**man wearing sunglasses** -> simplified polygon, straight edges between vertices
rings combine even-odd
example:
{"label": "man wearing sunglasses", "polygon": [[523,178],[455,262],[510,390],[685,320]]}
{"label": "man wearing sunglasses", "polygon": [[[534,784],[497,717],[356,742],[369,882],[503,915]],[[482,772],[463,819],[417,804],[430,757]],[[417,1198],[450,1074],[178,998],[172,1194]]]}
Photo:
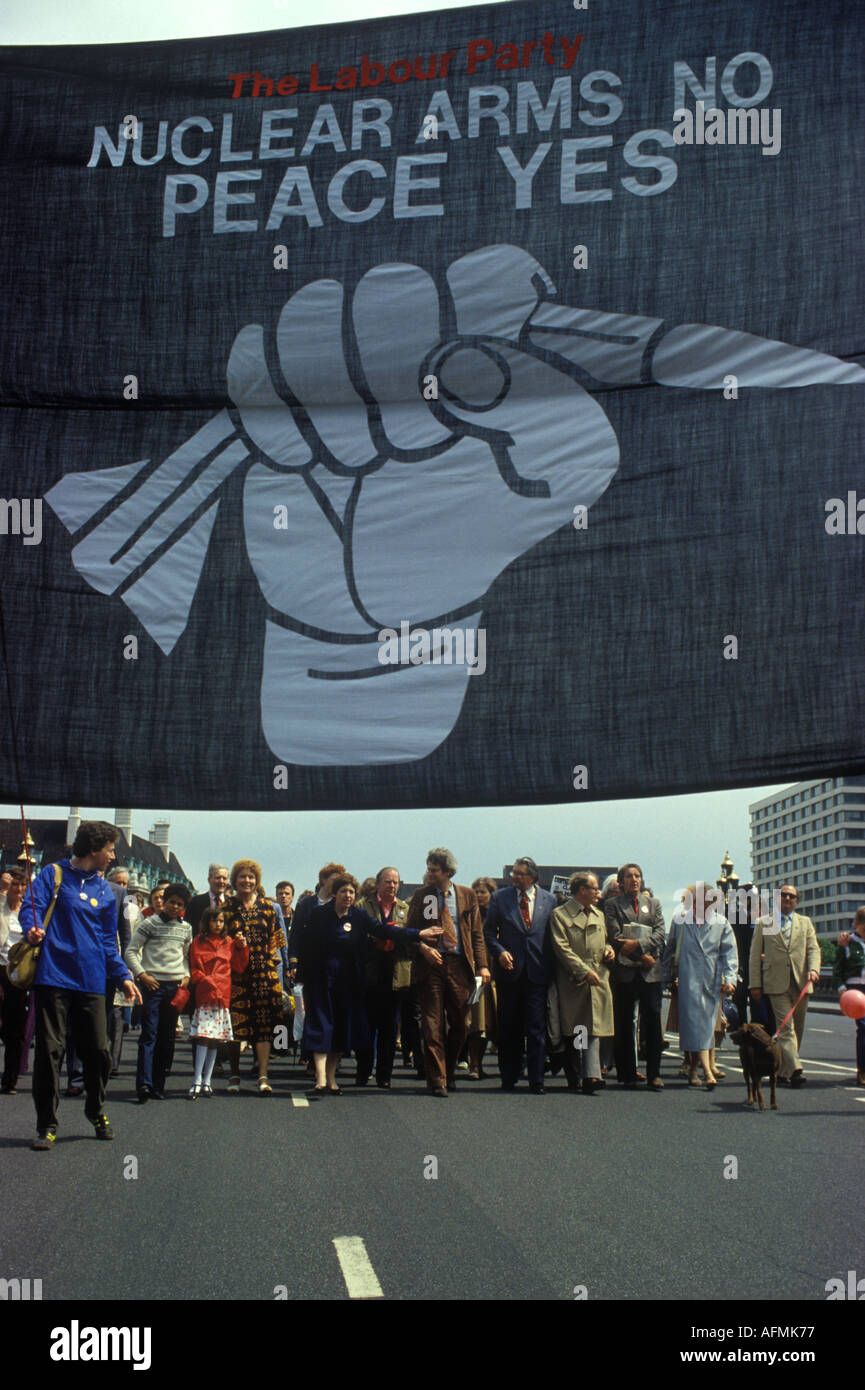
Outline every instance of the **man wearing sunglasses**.
{"label": "man wearing sunglasses", "polygon": [[[814,926],[810,918],[797,912],[798,893],[794,885],[782,885],[779,893],[780,905],[772,915],[760,918],[754,927],[749,966],[749,980],[758,982],[759,987],[751,987],[752,998],[759,1003],[765,993],[769,998],[777,1024],[786,1019],[777,1037],[783,1057],[778,1079],[795,1087],[805,1084],[806,1079],[799,1058],[809,996],[820,976],[821,954]],[[807,984],[805,995],[799,997]]]}

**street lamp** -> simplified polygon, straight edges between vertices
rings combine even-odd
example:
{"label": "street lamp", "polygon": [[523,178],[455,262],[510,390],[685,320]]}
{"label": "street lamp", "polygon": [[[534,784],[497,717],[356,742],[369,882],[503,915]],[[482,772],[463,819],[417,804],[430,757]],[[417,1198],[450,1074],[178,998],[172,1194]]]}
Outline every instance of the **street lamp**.
{"label": "street lamp", "polygon": [[32,866],[33,870],[38,870],[41,856],[35,853],[35,843],[28,829],[26,833],[26,838],[22,839],[21,845],[22,845],[21,853],[17,856],[17,864],[27,872],[28,864]]}

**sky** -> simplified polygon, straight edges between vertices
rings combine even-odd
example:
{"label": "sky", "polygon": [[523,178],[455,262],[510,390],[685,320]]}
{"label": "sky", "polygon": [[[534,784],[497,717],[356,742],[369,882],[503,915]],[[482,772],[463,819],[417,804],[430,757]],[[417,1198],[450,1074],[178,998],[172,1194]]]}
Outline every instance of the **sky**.
{"label": "sky", "polygon": [[[529,854],[539,863],[592,868],[633,859],[642,864],[647,881],[665,904],[697,877],[713,882],[728,849],[743,882],[750,878],[748,805],[780,789],[767,787],[653,799],[531,807],[345,812],[202,813],[158,808],[134,809],[133,830],[145,838],[155,819],[171,820],[171,848],[196,886],[204,887],[208,863],[250,856],[260,861],[269,890],[279,878],[291,878],[299,892],[314,885],[318,868],[330,859],[345,863],[359,878],[393,863],[407,882],[421,879],[428,848],[443,845],[453,849],[459,864],[457,880],[468,883],[481,874],[497,875],[518,855]],[[132,42],[271,30],[338,23],[423,11],[468,8],[456,0],[408,0],[395,4],[374,0],[317,0],[314,7],[301,0],[207,0],[146,0],[4,0],[0,12],[0,42],[7,44],[90,44]],[[26,807],[32,818],[66,816],[69,807]],[[82,807],[84,817],[113,819],[116,807]],[[3,817],[17,814],[16,807],[1,807]]]}

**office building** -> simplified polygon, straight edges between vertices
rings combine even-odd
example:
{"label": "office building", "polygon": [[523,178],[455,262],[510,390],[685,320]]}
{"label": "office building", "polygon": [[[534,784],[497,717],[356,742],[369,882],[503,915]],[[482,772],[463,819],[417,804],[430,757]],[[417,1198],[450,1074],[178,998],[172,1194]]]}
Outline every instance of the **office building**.
{"label": "office building", "polygon": [[813,920],[819,935],[834,935],[849,928],[854,911],[865,903],[865,774],[801,782],[750,806],[752,880],[761,889],[773,890],[789,880],[799,889],[799,909]]}

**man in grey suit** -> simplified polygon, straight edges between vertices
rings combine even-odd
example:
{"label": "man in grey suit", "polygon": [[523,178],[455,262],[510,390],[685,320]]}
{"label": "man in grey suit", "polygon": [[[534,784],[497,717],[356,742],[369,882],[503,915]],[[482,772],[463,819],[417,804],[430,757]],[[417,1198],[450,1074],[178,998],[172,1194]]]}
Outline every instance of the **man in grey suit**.
{"label": "man in grey suit", "polygon": [[546,1092],[543,1084],[546,1047],[546,1001],[552,970],[549,922],[557,903],[553,894],[537,886],[538,870],[534,860],[527,856],[515,860],[511,873],[511,883],[491,896],[484,924],[484,937],[496,966],[499,1015],[499,1060],[502,1089],[516,1089],[524,1038],[530,1092],[540,1095]]}
{"label": "man in grey suit", "polygon": [[615,1059],[619,1084],[631,1089],[637,1088],[637,1065],[634,1032],[635,1008],[639,1002],[645,1037],[648,1087],[656,1092],[664,1089],[660,1074],[662,1046],[661,1013],[662,1001],[661,958],[665,941],[665,927],[660,902],[644,889],[642,870],[638,864],[631,862],[622,866],[617,874],[622,893],[606,900],[604,907],[608,943],[615,952],[612,977],[615,1023]]}
{"label": "man in grey suit", "polygon": [[[806,1079],[797,1053],[802,1041],[809,996],[820,977],[821,955],[815,929],[811,919],[795,911],[799,896],[795,886],[787,884],[780,889],[780,911],[774,915],[760,918],[754,928],[749,965],[749,980],[757,984],[751,988],[752,998],[759,1003],[764,993],[768,996],[778,1025],[793,1010],[777,1037],[782,1056],[779,1079],[795,1087],[805,1084]],[[808,989],[800,1001],[799,996],[807,982]]]}

